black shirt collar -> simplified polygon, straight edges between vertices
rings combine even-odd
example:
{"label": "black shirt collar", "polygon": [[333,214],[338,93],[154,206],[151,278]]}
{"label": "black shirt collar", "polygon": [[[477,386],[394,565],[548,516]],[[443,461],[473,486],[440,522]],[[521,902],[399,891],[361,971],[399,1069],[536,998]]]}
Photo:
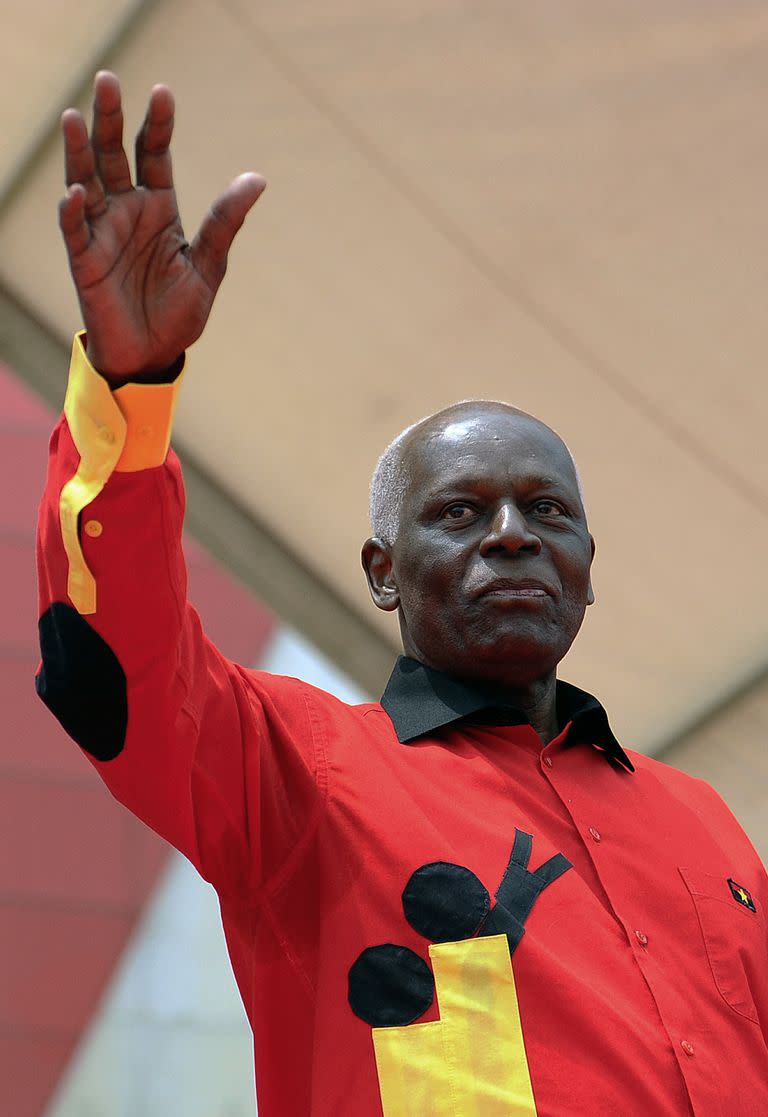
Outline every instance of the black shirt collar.
{"label": "black shirt collar", "polygon": [[[500,705],[497,698],[481,685],[464,683],[408,657],[400,656],[397,661],[381,700],[381,705],[392,721],[399,741],[407,744],[422,736],[463,719],[477,723],[504,725],[528,724],[528,720],[521,711],[511,706]],[[558,679],[556,686],[557,721],[561,727],[572,721],[569,740],[595,745],[628,770],[634,771],[633,765],[611,730],[605,710],[594,696]]]}

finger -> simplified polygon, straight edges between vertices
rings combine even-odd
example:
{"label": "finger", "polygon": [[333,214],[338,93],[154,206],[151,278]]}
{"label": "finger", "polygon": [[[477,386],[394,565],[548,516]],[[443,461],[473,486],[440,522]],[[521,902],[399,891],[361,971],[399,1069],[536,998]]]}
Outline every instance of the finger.
{"label": "finger", "polygon": [[86,219],[86,189],[78,183],[70,186],[67,191],[59,206],[59,223],[70,260],[73,261],[87,249],[91,240],[91,232]]}
{"label": "finger", "polygon": [[216,200],[203,221],[197,236],[191,247],[190,256],[195,267],[212,290],[216,290],[226,271],[228,253],[233,240],[249,211],[266,187],[266,183],[262,176],[254,173],[247,173],[237,177]]}
{"label": "finger", "polygon": [[175,106],[172,92],[167,86],[157,85],[153,87],[145,119],[137,136],[135,149],[136,157],[137,184],[153,189],[172,189],[173,185],[170,146],[173,131]]}
{"label": "finger", "polygon": [[68,109],[63,114],[61,120],[65,151],[65,176],[67,187],[79,183],[85,190],[85,209],[89,217],[97,217],[106,210],[106,199],[102,184],[96,173],[95,160],[85,124],[81,114],[76,109]]}
{"label": "finger", "polygon": [[123,117],[120,85],[116,75],[108,71],[100,71],[96,76],[94,84],[93,118],[91,140],[97,171],[107,193],[122,193],[132,189],[130,169],[123,145]]}

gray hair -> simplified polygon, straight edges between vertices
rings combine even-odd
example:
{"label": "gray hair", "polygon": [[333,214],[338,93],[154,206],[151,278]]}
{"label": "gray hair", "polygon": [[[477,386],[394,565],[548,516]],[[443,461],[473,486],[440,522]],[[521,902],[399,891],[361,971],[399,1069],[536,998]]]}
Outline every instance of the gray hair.
{"label": "gray hair", "polygon": [[[369,493],[369,510],[372,535],[389,545],[394,543],[398,533],[403,502],[409,481],[404,464],[404,446],[410,434],[438,414],[458,408],[463,404],[478,403],[498,404],[521,414],[528,414],[520,409],[504,401],[492,400],[462,400],[407,426],[389,444],[379,458],[372,475]],[[578,468],[572,453],[567,445],[563,442],[573,466],[580,499],[584,507],[584,492]]]}

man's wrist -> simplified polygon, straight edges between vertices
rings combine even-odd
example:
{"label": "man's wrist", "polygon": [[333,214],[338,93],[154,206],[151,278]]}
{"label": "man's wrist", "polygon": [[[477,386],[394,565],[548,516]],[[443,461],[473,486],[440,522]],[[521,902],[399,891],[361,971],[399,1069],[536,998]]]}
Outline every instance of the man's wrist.
{"label": "man's wrist", "polygon": [[156,371],[145,371],[122,378],[119,382],[111,381],[113,388],[132,383],[154,385],[173,383],[183,370],[185,363],[185,355],[183,351],[170,366]]}
{"label": "man's wrist", "polygon": [[157,367],[153,366],[135,371],[117,373],[110,370],[110,362],[102,357],[89,343],[87,331],[83,331],[81,335],[84,348],[92,368],[115,390],[128,383],[147,384],[165,384],[174,382],[184,368],[185,358],[185,352],[180,353],[170,364]]}

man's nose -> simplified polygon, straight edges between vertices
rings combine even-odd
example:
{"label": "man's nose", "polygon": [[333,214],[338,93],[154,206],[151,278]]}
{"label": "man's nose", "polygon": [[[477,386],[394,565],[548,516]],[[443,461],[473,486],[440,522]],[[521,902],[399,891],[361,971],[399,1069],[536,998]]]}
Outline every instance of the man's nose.
{"label": "man's nose", "polygon": [[541,551],[541,539],[531,529],[525,517],[514,502],[508,501],[498,506],[494,514],[487,533],[480,544],[480,550],[483,555],[504,551],[511,553],[524,550],[537,554]]}

